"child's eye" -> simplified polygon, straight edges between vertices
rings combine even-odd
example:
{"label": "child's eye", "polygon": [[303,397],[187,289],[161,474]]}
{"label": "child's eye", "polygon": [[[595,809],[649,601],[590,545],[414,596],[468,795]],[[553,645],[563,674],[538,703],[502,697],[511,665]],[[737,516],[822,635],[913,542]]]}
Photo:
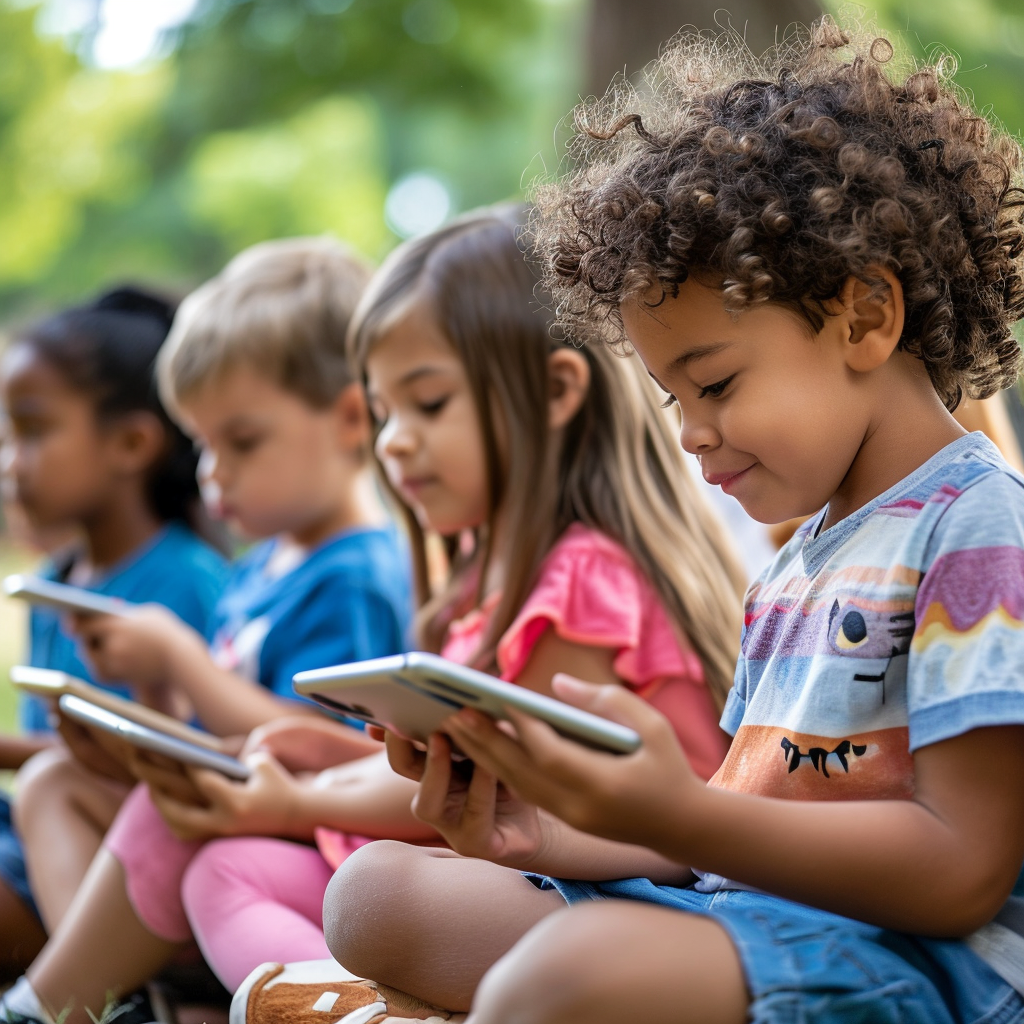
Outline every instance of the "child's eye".
{"label": "child's eye", "polygon": [[665,409],[669,408],[677,403],[676,396],[669,394],[660,405],[660,408]]}
{"label": "child's eye", "polygon": [[246,454],[252,451],[259,445],[261,438],[253,436],[254,437],[238,437],[231,440],[230,445],[232,450],[238,454]]}
{"label": "child's eye", "polygon": [[698,396],[699,400],[708,397],[716,398],[721,396],[733,378],[733,375],[713,384],[701,388]]}
{"label": "child's eye", "polygon": [[448,402],[450,396],[446,396],[429,402],[422,402],[418,403],[419,408],[422,413],[428,416],[432,416],[438,414]]}

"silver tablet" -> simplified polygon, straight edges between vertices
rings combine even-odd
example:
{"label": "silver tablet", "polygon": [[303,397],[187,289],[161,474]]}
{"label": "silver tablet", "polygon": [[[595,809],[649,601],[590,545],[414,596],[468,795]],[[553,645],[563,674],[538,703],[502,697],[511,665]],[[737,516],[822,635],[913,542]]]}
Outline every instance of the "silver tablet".
{"label": "silver tablet", "polygon": [[131,603],[80,588],[30,575],[15,574],[6,577],[3,582],[4,591],[8,595],[31,603],[51,607],[64,612],[83,614],[126,615],[131,607]]}
{"label": "silver tablet", "polygon": [[554,699],[428,653],[414,652],[298,673],[293,678],[295,691],[334,711],[381,726],[409,738],[424,740],[448,717],[462,707],[474,707],[493,718],[504,719],[506,705],[543,720],[561,734],[590,747],[617,754],[631,753],[641,745],[637,732]]}
{"label": "silver tablet", "polygon": [[214,770],[236,781],[245,781],[250,775],[249,767],[236,759],[130,720],[71,694],[64,694],[59,698],[58,705],[60,712],[72,720],[90,729],[98,729],[111,734],[138,748],[154,752],[181,763]]}

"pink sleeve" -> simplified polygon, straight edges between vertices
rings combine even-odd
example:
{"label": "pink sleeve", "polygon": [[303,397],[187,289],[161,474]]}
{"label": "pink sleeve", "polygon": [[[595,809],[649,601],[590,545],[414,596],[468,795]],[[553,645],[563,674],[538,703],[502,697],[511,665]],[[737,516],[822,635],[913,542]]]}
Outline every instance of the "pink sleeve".
{"label": "pink sleeve", "polygon": [[550,625],[562,639],[583,645],[615,649],[614,670],[631,688],[639,691],[661,678],[684,677],[703,683],[703,671],[695,652],[676,635],[655,591],[625,551],[604,535],[575,523],[557,543],[542,566],[540,578],[520,612],[497,646],[497,658],[501,677],[513,681],[524,668],[538,640]]}
{"label": "pink sleeve", "polygon": [[656,592],[626,552],[608,537],[575,523],[562,537],[544,562],[537,585],[496,649],[501,678],[514,682],[528,662],[536,643],[549,627],[565,640],[583,645],[612,648],[615,652],[613,666],[618,677],[669,719],[695,771],[707,780],[719,768],[729,741],[718,725],[718,715],[697,654],[674,630]]}

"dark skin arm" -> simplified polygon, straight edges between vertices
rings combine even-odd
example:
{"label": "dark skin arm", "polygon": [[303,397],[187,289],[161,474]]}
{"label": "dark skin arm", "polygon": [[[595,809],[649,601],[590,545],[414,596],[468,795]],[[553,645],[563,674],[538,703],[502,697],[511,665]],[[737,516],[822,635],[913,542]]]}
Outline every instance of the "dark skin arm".
{"label": "dark skin arm", "polygon": [[50,746],[54,743],[54,738],[43,735],[36,735],[18,736],[6,735],[0,737],[0,770],[17,770],[33,755]]}
{"label": "dark skin arm", "polygon": [[554,682],[559,698],[637,729],[644,741],[639,751],[625,757],[600,754],[565,740],[539,721],[510,711],[517,736],[510,736],[475,711],[461,711],[445,727],[460,748],[517,793],[577,829],[609,839],[643,845],[679,863],[697,866],[793,900],[897,930],[942,937],[966,935],[991,919],[1008,896],[1024,861],[1024,726],[982,728],[918,750],[914,755],[916,788],[913,799],[842,802],[801,802],[766,798],[709,788],[692,772],[667,722],[640,700],[616,687],[595,687],[562,676]]}

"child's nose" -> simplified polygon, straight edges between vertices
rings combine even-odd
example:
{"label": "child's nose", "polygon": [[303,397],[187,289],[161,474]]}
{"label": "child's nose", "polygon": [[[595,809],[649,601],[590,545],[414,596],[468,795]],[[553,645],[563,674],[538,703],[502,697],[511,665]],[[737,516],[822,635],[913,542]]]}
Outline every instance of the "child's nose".
{"label": "child's nose", "polygon": [[201,487],[210,484],[222,485],[222,478],[223,464],[211,450],[204,448],[199,457],[197,468],[197,479]]}
{"label": "child's nose", "polygon": [[377,436],[376,449],[378,457],[382,459],[386,457],[396,458],[410,454],[415,449],[416,441],[414,433],[405,426],[397,416],[392,416],[384,425]]}
{"label": "child's nose", "polygon": [[718,447],[721,442],[721,437],[716,427],[708,420],[695,415],[683,416],[680,434],[680,442],[683,449],[690,454],[697,455],[706,453]]}

